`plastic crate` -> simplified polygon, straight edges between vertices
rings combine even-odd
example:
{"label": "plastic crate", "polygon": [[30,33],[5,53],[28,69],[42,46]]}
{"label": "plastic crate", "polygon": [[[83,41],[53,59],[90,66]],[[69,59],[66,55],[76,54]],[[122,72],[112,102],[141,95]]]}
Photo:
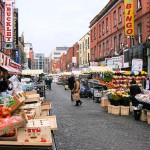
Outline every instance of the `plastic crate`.
{"label": "plastic crate", "polygon": [[127,106],[121,106],[121,115],[129,115],[129,108],[131,107]]}
{"label": "plastic crate", "polygon": [[120,115],[120,106],[112,106],[112,114],[116,115]]}

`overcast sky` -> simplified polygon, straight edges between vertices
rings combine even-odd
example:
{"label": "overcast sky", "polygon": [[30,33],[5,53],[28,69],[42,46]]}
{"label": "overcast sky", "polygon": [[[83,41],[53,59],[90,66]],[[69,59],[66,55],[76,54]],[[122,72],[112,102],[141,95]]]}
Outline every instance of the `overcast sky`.
{"label": "overcast sky", "polygon": [[75,43],[79,41],[89,30],[89,24],[92,19],[97,15],[108,2],[110,0],[16,0],[15,7],[19,8],[19,37],[23,31],[24,32],[25,40],[25,42],[29,42],[33,44],[34,53],[35,52],[41,52],[45,54],[45,57],[50,55],[50,54],[56,47],[67,46],[71,46]]}

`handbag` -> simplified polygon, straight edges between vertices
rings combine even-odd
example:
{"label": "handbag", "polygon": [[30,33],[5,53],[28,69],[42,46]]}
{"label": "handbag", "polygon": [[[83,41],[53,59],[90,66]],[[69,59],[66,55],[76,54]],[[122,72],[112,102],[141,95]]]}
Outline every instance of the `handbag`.
{"label": "handbag", "polygon": [[73,100],[76,101],[80,100],[80,96],[79,93],[74,93],[73,95],[72,93]]}

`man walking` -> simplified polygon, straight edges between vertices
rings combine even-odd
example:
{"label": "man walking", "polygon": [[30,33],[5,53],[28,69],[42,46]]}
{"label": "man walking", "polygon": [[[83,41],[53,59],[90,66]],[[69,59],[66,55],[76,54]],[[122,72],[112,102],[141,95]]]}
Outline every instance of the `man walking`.
{"label": "man walking", "polygon": [[50,77],[48,81],[49,90],[51,90],[51,86],[52,80]]}
{"label": "man walking", "polygon": [[73,75],[72,73],[70,78],[68,78],[68,86],[71,91],[71,101],[73,101],[72,95],[72,91],[74,88],[75,79],[74,74]]}

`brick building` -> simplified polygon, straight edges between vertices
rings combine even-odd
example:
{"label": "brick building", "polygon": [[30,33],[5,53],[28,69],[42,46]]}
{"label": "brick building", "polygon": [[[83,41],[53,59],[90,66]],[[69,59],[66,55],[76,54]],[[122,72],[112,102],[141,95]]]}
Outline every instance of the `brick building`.
{"label": "brick building", "polygon": [[[124,61],[128,64],[126,67],[131,69],[131,65],[133,57],[134,58],[142,59],[144,60],[143,64],[144,70],[146,70],[147,72],[148,66],[148,57],[146,56],[148,47],[149,47],[150,25],[150,1],[148,0],[133,0],[134,2],[134,26],[135,34],[132,36],[126,36],[125,33],[125,5],[123,0],[110,0],[106,6],[104,7],[100,13],[96,15],[90,23],[91,43],[90,47],[91,53],[90,57],[91,61],[96,61],[101,62],[105,61],[105,58],[109,58],[115,56],[119,56],[124,55]],[[124,67],[123,65],[122,68]]]}
{"label": "brick building", "polygon": [[70,47],[67,52],[66,57],[66,69],[67,71],[71,71],[72,67],[74,67],[74,64],[72,62],[72,58],[74,55],[74,48],[72,47]]}

